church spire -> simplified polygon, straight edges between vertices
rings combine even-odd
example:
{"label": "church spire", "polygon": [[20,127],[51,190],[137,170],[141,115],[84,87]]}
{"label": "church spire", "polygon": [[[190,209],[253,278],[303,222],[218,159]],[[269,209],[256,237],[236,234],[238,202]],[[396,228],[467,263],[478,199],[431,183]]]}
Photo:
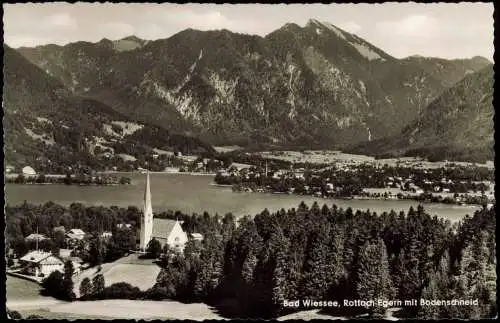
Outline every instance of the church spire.
{"label": "church spire", "polygon": [[144,214],[151,214],[152,212],[151,198],[150,183],[150,179],[149,170],[147,170],[146,179],[146,183],[144,197]]}
{"label": "church spire", "polygon": [[146,182],[144,196],[144,204],[143,215],[141,220],[140,243],[140,249],[144,251],[146,250],[148,244],[152,237],[153,225],[153,215],[151,199],[150,182],[150,175],[148,170],[146,174]]}

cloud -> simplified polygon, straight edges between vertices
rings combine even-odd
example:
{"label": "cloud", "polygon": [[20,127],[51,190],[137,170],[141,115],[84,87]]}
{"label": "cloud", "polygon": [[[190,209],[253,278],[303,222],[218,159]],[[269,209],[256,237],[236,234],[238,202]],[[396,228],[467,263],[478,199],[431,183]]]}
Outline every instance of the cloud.
{"label": "cloud", "polygon": [[121,22],[115,21],[113,22],[109,22],[102,25],[99,29],[107,31],[105,32],[106,36],[113,39],[133,35],[136,33],[136,28],[133,26],[129,24]]}
{"label": "cloud", "polygon": [[67,13],[56,13],[58,14],[54,14],[47,17],[43,20],[42,24],[49,28],[57,29],[58,28],[73,28],[71,29],[78,27],[77,21]]}
{"label": "cloud", "polygon": [[47,37],[38,36],[22,35],[11,36],[7,35],[5,38],[5,43],[14,48],[22,47],[24,46],[28,47],[33,46],[38,44],[42,44],[55,43],[64,44],[64,42],[53,38]]}
{"label": "cloud", "polygon": [[437,27],[438,23],[434,18],[424,15],[411,15],[402,19],[393,21],[383,21],[376,23],[376,29],[381,33],[387,33],[387,35],[396,34],[401,36],[412,37],[418,37],[416,38],[426,37],[431,34],[437,31]]}
{"label": "cloud", "polygon": [[[150,12],[150,19],[159,27],[169,31],[175,30],[179,31],[187,28],[191,28],[206,31],[206,30],[227,29],[236,32],[245,32],[258,33],[264,28],[265,30],[265,22],[259,22],[258,20],[250,19],[233,19],[229,18],[218,10],[209,10],[198,12],[182,6],[178,6],[164,10],[158,10]],[[169,36],[164,34],[163,36]]]}
{"label": "cloud", "polygon": [[230,21],[218,11],[211,10],[203,12],[198,12],[177,6],[169,9],[152,11],[150,15],[153,21],[160,25],[176,26],[184,28],[189,25],[193,28],[202,30],[226,28],[231,25]]}

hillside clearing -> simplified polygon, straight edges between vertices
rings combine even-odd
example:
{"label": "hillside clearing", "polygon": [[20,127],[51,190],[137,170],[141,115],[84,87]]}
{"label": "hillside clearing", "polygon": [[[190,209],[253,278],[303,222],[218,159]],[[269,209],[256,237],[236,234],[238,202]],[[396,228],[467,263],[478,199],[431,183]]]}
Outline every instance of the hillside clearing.
{"label": "hillside clearing", "polygon": [[92,267],[75,276],[73,280],[74,284],[75,294],[79,297],[79,287],[83,279],[87,277],[92,280],[97,275],[101,273],[104,277],[106,287],[116,283],[125,282],[144,291],[154,286],[157,277],[161,269],[158,265],[154,264],[151,260],[145,259],[146,260],[138,259],[138,255],[134,254],[120,259],[112,263],[103,264],[101,267],[101,271],[98,271],[98,267]]}

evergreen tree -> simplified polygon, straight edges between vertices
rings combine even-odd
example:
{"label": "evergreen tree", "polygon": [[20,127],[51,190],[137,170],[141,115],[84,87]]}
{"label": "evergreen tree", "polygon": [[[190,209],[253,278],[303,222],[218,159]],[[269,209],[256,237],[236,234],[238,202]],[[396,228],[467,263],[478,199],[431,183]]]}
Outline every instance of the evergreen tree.
{"label": "evergreen tree", "polygon": [[63,292],[65,296],[66,299],[71,301],[75,299],[76,297],[74,291],[74,286],[73,279],[74,271],[73,264],[71,260],[69,260],[65,262],[64,267],[64,272],[62,286]]}
{"label": "evergreen tree", "polygon": [[306,258],[303,271],[302,296],[305,299],[309,299],[322,300],[330,287],[331,278],[332,278],[329,272],[330,256],[331,254],[329,248],[329,235],[330,231],[329,226],[323,225],[316,231],[311,234],[306,251]]}
{"label": "evergreen tree", "polygon": [[[431,274],[429,284],[422,289],[421,298],[425,300],[441,300],[440,296],[439,283],[438,278],[436,274]],[[419,318],[430,319],[440,319],[440,308],[437,306],[420,306],[418,314]]]}
{"label": "evergreen tree", "polygon": [[162,247],[160,242],[154,238],[152,239],[151,239],[147,246],[147,254],[149,258],[156,259],[161,255],[162,251]]}
{"label": "evergreen tree", "polygon": [[[373,244],[368,242],[361,248],[360,252],[358,266],[357,284],[356,288],[359,299],[372,300],[391,300],[394,296],[394,291],[389,272],[389,267],[386,248],[384,243],[381,239],[377,239]],[[368,309],[371,314],[380,315],[384,313],[385,309],[377,306]]]}
{"label": "evergreen tree", "polygon": [[93,286],[92,292],[92,296],[96,298],[100,298],[103,294],[105,286],[105,282],[104,277],[102,274],[97,274],[92,280],[92,288]]}
{"label": "evergreen tree", "polygon": [[63,275],[59,270],[58,272],[57,270],[53,272],[47,277],[42,281],[42,286],[44,289],[44,293],[53,296],[58,299],[66,299],[66,295],[64,294],[63,283],[63,279],[64,279]]}
{"label": "evergreen tree", "polygon": [[346,281],[348,277],[348,274],[346,270],[343,255],[344,257],[344,243],[345,235],[341,226],[335,226],[332,232],[329,253],[329,259],[326,270],[330,283],[329,295],[331,299],[341,300],[348,297],[343,289],[343,285]]}
{"label": "evergreen tree", "polygon": [[287,270],[287,266],[289,266],[288,258],[287,256],[289,252],[289,244],[287,240],[283,235],[281,231],[275,234],[276,246],[275,253],[273,257],[272,262],[274,266],[273,270],[272,285],[272,302],[276,307],[278,312],[282,305],[284,300],[288,299],[288,292],[287,287],[288,283]]}
{"label": "evergreen tree", "polygon": [[203,246],[200,258],[200,269],[197,274],[196,281],[194,285],[194,294],[199,298],[204,298],[214,291],[218,286],[223,273],[223,254],[224,250],[221,238],[223,238],[210,233],[205,238],[203,242]]}
{"label": "evergreen tree", "polygon": [[79,288],[80,296],[81,299],[86,299],[90,296],[91,296],[93,288],[90,279],[87,277],[85,277],[82,281]]}
{"label": "evergreen tree", "polygon": [[105,258],[106,254],[105,246],[101,238],[97,236],[91,241],[90,245],[90,249],[91,263],[95,265],[101,265],[103,262]]}
{"label": "evergreen tree", "polygon": [[419,295],[421,287],[421,274],[419,270],[419,242],[414,231],[410,231],[410,236],[405,245],[404,250],[402,262],[400,288],[402,299],[419,299]]}
{"label": "evergreen tree", "polygon": [[466,299],[478,299],[481,306],[473,306],[469,309],[460,312],[460,318],[469,318],[474,319],[485,318],[489,318],[492,313],[496,311],[496,277],[495,264],[489,263],[489,251],[487,247],[488,233],[483,231],[463,249],[459,267],[461,272],[458,278],[457,295]]}

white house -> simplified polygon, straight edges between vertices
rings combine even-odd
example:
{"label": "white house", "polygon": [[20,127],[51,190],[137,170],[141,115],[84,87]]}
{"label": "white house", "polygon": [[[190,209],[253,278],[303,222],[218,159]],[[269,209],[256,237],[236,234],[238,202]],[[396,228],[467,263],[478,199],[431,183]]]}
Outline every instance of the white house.
{"label": "white house", "polygon": [[102,232],[100,236],[102,237],[100,238],[108,239],[112,237],[112,232],[107,231],[103,231],[105,232]]}
{"label": "white house", "polygon": [[20,259],[20,263],[24,266],[24,271],[28,274],[33,275],[37,277],[41,276],[46,277],[56,270],[63,272],[64,270],[64,264],[61,260],[54,256],[50,252],[36,251],[32,251],[27,254]]}
{"label": "white house", "polygon": [[75,228],[68,231],[66,234],[67,237],[72,240],[83,240],[85,236],[85,232],[83,230]]}
{"label": "white house", "polygon": [[203,235],[199,233],[191,233],[191,237],[195,240],[198,241],[202,241],[203,239]]}
{"label": "white house", "polygon": [[25,176],[35,176],[36,174],[35,170],[30,166],[25,166],[22,170],[22,174]]}

